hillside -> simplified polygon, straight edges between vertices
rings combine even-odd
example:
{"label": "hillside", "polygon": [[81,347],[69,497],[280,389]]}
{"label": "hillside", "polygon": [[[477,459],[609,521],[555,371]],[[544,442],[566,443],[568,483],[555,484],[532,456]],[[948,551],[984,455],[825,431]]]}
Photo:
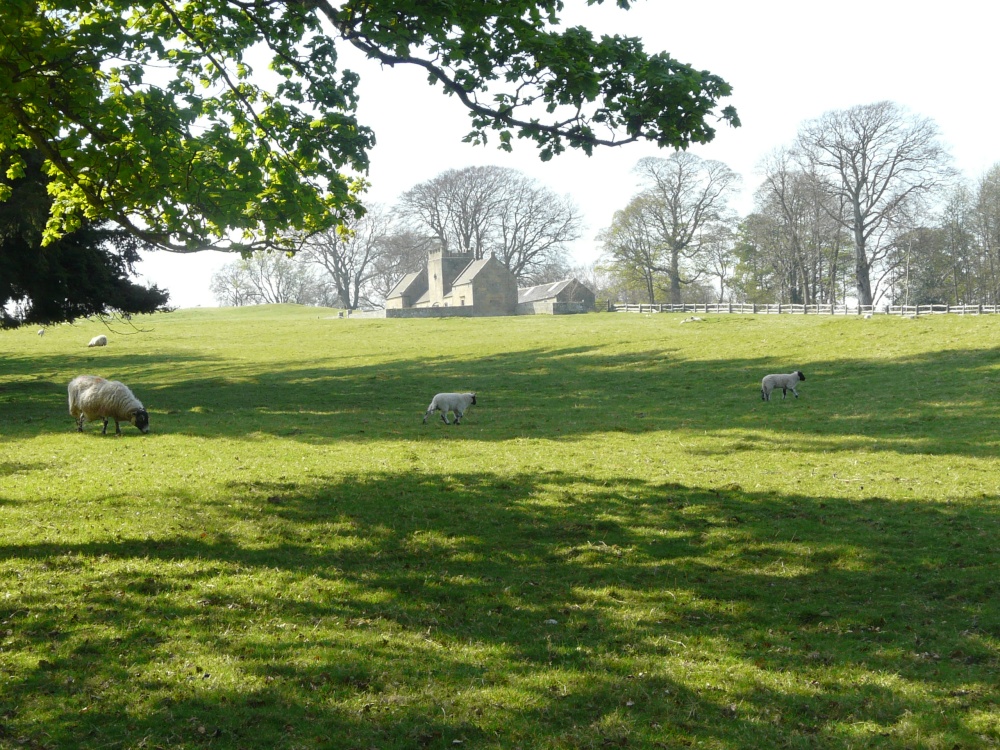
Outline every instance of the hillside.
{"label": "hillside", "polygon": [[[284,306],[177,311],[107,328],[98,322],[0,333],[0,747],[434,748],[737,747],[990,747],[999,743],[997,574],[1000,318],[947,316],[913,319],[719,315],[685,326],[680,315],[591,314],[582,316],[387,321],[338,319],[331,310]],[[151,434],[101,435],[98,422],[77,433],[66,406],[66,383],[83,372],[127,382],[150,412]],[[436,391],[477,391],[478,401],[457,428],[421,418]],[[799,399],[760,401],[763,374],[804,370]],[[100,332],[110,339],[106,349],[85,347]]]}

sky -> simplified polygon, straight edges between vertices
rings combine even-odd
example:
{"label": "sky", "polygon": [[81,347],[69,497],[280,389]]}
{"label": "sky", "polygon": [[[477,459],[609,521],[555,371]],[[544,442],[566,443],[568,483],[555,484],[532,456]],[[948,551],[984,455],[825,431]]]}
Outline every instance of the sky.
{"label": "sky", "polygon": [[[1000,26],[1000,4],[978,0],[954,0],[946,4],[915,0],[840,0],[834,3],[803,3],[799,0],[703,0],[699,3],[637,0],[630,11],[622,11],[611,1],[588,8],[582,0],[567,0],[564,22],[587,26],[596,34],[620,34],[642,38],[647,52],[666,51],[679,61],[720,76],[732,85],[734,94],[721,103],[735,106],[743,125],[737,129],[720,122],[713,142],[689,149],[702,158],[722,161],[743,177],[743,190],[732,206],[742,215],[752,210],[760,161],[774,149],[791,144],[801,124],[826,112],[890,99],[913,113],[934,120],[957,168],[972,181],[1000,160],[1000,57],[996,55],[995,32]],[[633,168],[642,157],[667,157],[671,152],[641,143],[595,150],[594,156],[568,152],[542,163],[530,142],[515,140],[513,154],[500,151],[494,144],[472,146],[461,141],[470,128],[467,113],[458,101],[427,84],[422,72],[401,68],[383,68],[342,44],[341,65],[361,75],[358,120],[375,131],[377,143],[370,155],[368,201],[391,205],[408,189],[445,171],[475,165],[496,165],[517,169],[553,192],[571,197],[585,220],[585,232],[571,247],[573,264],[589,264],[601,255],[596,236],[640,188]],[[180,255],[160,251],[143,255],[139,279],[169,289],[173,307],[216,306],[209,287],[212,274],[236,256],[215,252]]]}

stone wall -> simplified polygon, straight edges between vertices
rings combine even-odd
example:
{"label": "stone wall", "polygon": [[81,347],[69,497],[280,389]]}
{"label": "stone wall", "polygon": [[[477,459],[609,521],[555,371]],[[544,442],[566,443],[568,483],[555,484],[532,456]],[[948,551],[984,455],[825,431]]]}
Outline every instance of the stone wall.
{"label": "stone wall", "polygon": [[[464,307],[426,307],[416,308],[375,310],[360,312],[353,312],[349,317],[354,318],[388,318],[393,319],[408,318],[423,318],[421,319],[452,317],[476,317],[477,313],[472,306]],[[483,316],[480,312],[479,316]]]}
{"label": "stone wall", "polygon": [[516,308],[516,315],[529,315],[542,314],[553,315],[583,313],[589,312],[593,306],[585,302],[558,302],[552,299],[546,299],[533,302],[519,303]]}

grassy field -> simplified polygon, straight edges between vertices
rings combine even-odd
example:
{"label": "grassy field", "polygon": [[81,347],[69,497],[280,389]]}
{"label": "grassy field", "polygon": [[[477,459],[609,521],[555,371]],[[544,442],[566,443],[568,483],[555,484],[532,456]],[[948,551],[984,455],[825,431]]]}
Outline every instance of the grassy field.
{"label": "grassy field", "polygon": [[[975,748],[1000,746],[998,523],[1000,488],[1000,318],[944,316],[921,320],[731,315],[680,326],[681,315],[611,315],[425,321],[339,320],[330,311],[291,307],[181,311],[137,320],[139,330],[93,323],[0,333],[0,748],[836,748]],[[97,422],[78,435],[66,406],[66,383],[83,372],[124,380],[149,409],[152,433],[102,436]],[[433,393],[475,389],[480,398],[459,427],[420,421]],[[764,373],[804,370],[801,398],[761,402],[758,384]],[[108,348],[85,348],[97,333],[108,333]]]}

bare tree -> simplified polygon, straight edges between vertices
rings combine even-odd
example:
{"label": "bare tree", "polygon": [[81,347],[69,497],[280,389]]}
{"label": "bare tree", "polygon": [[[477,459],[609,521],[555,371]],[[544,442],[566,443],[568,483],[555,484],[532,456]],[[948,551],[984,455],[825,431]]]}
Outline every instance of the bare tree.
{"label": "bare tree", "polygon": [[732,251],[735,240],[735,233],[729,226],[722,226],[705,236],[702,241],[703,247],[702,260],[707,274],[717,279],[718,284],[717,301],[721,303],[727,298],[727,285],[732,277],[736,259]]}
{"label": "bare tree", "polygon": [[304,261],[321,267],[325,276],[333,285],[341,305],[348,309],[355,309],[369,301],[366,295],[371,282],[376,275],[377,262],[384,250],[384,244],[390,232],[391,220],[385,208],[373,203],[362,217],[350,220],[344,225],[312,235],[303,239],[298,256]]}
{"label": "bare tree", "polygon": [[226,264],[213,275],[210,284],[210,290],[218,303],[225,307],[235,307],[260,304],[259,297],[240,261],[238,260]]}
{"label": "bare tree", "polygon": [[213,275],[211,289],[217,300],[223,305],[272,304],[291,303],[309,305],[330,305],[333,301],[326,284],[304,263],[281,252],[258,250],[248,257],[237,260],[225,266]]}
{"label": "bare tree", "polygon": [[519,280],[535,284],[550,280],[553,275],[562,276],[566,269],[566,244],[579,238],[581,230],[581,221],[575,207],[569,199],[560,197],[520,174],[509,174],[504,187],[502,208],[490,238],[490,250]]}
{"label": "bare tree", "polygon": [[722,162],[707,160],[686,152],[677,152],[666,158],[647,157],[639,161],[635,169],[647,187],[644,193],[648,199],[646,211],[656,231],[654,243],[661,248],[663,263],[655,269],[668,276],[670,303],[681,303],[681,285],[694,283],[704,273],[704,268],[692,263],[686,269],[684,262],[693,260],[702,250],[702,238],[713,235],[718,227],[734,224],[734,218],[728,207],[728,202],[739,185],[741,177]]}
{"label": "bare tree", "polygon": [[[839,197],[819,189],[816,176],[804,172],[788,150],[779,148],[762,161],[761,170],[764,179],[755,194],[756,213],[768,219],[769,233],[758,238],[758,242],[768,250],[776,271],[782,275],[782,286],[789,294],[781,300],[802,304],[837,301],[842,260],[842,249],[846,242],[842,222],[831,217],[842,217],[845,203]],[[764,227],[758,222],[757,229]]]}
{"label": "bare tree", "polygon": [[456,252],[470,252],[478,259],[484,257],[491,226],[496,222],[502,206],[503,183],[508,174],[516,171],[498,167],[468,167],[461,170],[448,170],[431,179],[415,186],[403,194],[400,203],[403,215],[431,233],[445,250]]}
{"label": "bare tree", "polygon": [[973,222],[976,239],[981,250],[983,275],[987,277],[982,301],[995,302],[1000,298],[1000,164],[995,164],[981,177],[976,185],[973,212]]}
{"label": "bare tree", "polygon": [[570,200],[558,196],[516,170],[494,166],[486,166],[447,171],[407,191],[401,198],[401,213],[414,224],[418,232],[430,233],[444,248],[454,252],[470,252],[478,259],[493,255],[507,266],[519,281],[534,283],[548,276],[553,268],[564,264],[568,244],[580,236],[581,219]]}
{"label": "bare tree", "polygon": [[796,143],[805,171],[816,176],[818,186],[834,199],[843,200],[847,210],[832,216],[851,232],[854,248],[856,288],[859,305],[874,304],[878,283],[872,284],[873,273],[885,274],[894,236],[912,226],[911,217],[932,192],[952,177],[948,154],[939,143],[937,127],[930,119],[911,115],[893,102],[883,101],[828,113],[801,126]]}
{"label": "bare tree", "polygon": [[439,242],[435,238],[407,228],[394,228],[383,239],[379,253],[374,261],[369,283],[370,287],[367,296],[372,303],[381,303],[400,279],[407,274],[419,271],[426,265],[429,250]]}

